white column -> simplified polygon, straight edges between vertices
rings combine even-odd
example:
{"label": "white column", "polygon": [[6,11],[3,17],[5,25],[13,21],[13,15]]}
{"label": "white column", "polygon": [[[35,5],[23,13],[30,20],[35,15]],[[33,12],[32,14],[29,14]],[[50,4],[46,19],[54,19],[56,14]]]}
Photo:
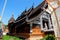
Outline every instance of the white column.
{"label": "white column", "polygon": [[47,28],[47,24],[45,22],[45,27],[47,31],[48,29]]}
{"label": "white column", "polygon": [[53,29],[52,28],[50,17],[48,20],[49,20],[49,29]]}
{"label": "white column", "polygon": [[30,33],[32,33],[32,22],[30,22]]}
{"label": "white column", "polygon": [[43,26],[42,19],[42,15],[40,18],[41,25],[40,23],[41,27],[41,30],[43,30]]}

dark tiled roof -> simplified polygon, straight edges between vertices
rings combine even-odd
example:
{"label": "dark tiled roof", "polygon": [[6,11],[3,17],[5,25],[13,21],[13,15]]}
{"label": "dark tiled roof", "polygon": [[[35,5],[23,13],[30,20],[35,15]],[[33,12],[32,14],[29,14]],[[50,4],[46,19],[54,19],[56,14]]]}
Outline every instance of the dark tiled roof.
{"label": "dark tiled roof", "polygon": [[27,15],[29,15],[32,10],[34,9],[33,6],[28,10],[24,10],[22,13],[16,20],[17,21],[21,19]]}
{"label": "dark tiled roof", "polygon": [[[16,24],[17,22],[21,22],[21,25],[22,23],[26,22],[26,17],[29,19],[29,18],[33,18],[36,17],[36,15],[40,14],[43,10],[41,8],[44,7],[45,4],[45,1],[44,1],[35,8],[33,8],[33,6],[28,10],[23,11],[23,13],[16,19],[16,21],[15,21]],[[21,21],[22,21],[22,22]]]}

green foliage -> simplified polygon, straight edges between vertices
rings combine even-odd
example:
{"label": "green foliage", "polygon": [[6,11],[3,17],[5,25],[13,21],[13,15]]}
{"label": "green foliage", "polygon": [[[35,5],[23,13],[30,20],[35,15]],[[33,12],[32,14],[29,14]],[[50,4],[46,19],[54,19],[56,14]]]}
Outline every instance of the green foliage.
{"label": "green foliage", "polygon": [[52,35],[47,35],[42,39],[40,40],[56,40],[56,38]]}
{"label": "green foliage", "polygon": [[19,38],[7,35],[4,35],[3,38],[3,40],[21,40],[23,39],[19,39]]}

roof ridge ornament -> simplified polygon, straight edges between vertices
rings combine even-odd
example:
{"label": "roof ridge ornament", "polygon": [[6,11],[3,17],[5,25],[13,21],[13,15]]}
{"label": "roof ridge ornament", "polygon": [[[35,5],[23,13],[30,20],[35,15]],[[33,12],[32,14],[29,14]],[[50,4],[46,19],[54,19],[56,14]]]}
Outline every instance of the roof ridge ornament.
{"label": "roof ridge ornament", "polygon": [[32,5],[32,8],[34,8],[34,2]]}

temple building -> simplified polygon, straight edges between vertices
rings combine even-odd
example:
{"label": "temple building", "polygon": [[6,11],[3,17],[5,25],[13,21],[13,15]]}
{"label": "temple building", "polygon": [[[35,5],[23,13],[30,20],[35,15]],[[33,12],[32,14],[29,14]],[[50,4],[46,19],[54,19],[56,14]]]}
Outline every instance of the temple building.
{"label": "temple building", "polygon": [[40,40],[40,37],[43,37],[48,34],[54,34],[53,26],[52,22],[51,15],[48,11],[46,11],[48,7],[48,3],[45,1],[44,1],[35,8],[33,6],[28,10],[24,10],[19,17],[15,20],[13,16],[9,21],[8,26],[9,30],[9,34],[14,36],[26,38],[24,39],[32,39],[33,40],[32,37],[39,37],[35,39],[35,40],[39,38]]}

